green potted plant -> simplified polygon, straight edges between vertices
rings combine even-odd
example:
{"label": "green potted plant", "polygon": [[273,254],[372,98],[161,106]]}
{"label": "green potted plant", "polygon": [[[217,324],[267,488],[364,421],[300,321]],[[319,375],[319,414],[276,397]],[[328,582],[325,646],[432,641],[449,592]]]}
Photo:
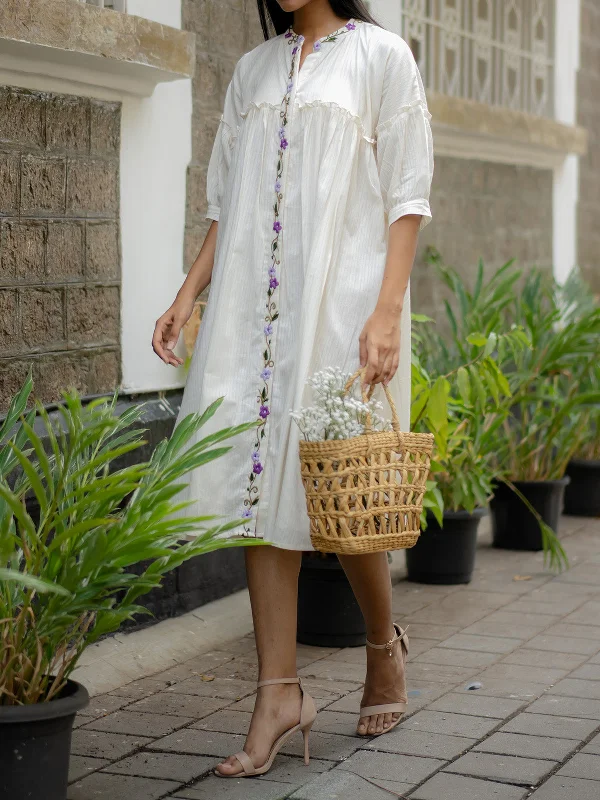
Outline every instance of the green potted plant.
{"label": "green potted plant", "polygon": [[491,503],[494,546],[513,549],[541,550],[550,530],[557,533],[566,487],[570,479],[566,473],[567,467],[588,434],[588,415],[600,404],[600,392],[585,380],[598,353],[598,338],[600,334],[600,309],[592,308],[577,314],[563,304],[560,290],[550,276],[535,270],[526,277],[521,293],[513,301],[512,312],[514,320],[524,327],[532,346],[511,354],[502,365],[509,381],[513,397],[510,416],[504,421],[497,451],[499,469],[508,479],[499,486]]}
{"label": "green potted plant", "polygon": [[[509,347],[528,346],[521,331],[514,331],[499,338],[493,332],[486,336],[474,333],[466,337],[464,357],[469,361],[437,378],[431,378],[423,363],[435,362],[437,369],[443,367],[439,352],[444,343],[441,334],[434,331],[414,338],[413,374],[412,429],[432,432],[435,438],[435,453],[432,465],[433,482],[425,499],[425,505],[428,511],[424,524],[425,530],[415,546],[405,553],[409,580],[425,583],[444,584],[469,583],[474,568],[479,522],[486,512],[497,476],[494,451],[498,431],[510,410],[510,389],[495,360],[495,353]],[[448,368],[453,359],[446,357],[444,366]]]}
{"label": "green potted plant", "polygon": [[[221,524],[213,517],[195,518],[181,514],[186,505],[175,500],[187,473],[225,454],[231,448],[219,445],[250,426],[224,429],[190,445],[190,440],[217,411],[219,400],[203,413],[183,419],[170,439],[159,444],[148,461],[120,469],[115,466],[116,458],[143,445],[143,432],[130,427],[140,415],[140,408],[130,409],[118,416],[113,412],[116,398],[100,399],[84,405],[74,392],[66,393],[56,420],[38,403],[24,416],[32,386],[31,375],[12,403],[0,428],[0,735],[0,796],[8,798],[37,798],[65,800],[71,732],[75,713],[88,702],[87,691],[69,677],[85,648],[143,609],[135,600],[160,583],[163,574],[196,555],[239,543],[219,537],[238,523]],[[39,519],[33,520],[24,501],[33,493],[40,508]],[[126,569],[142,561],[148,563],[141,575],[130,574]]]}
{"label": "green potted plant", "polygon": [[[570,515],[595,517],[600,516],[600,404],[584,410],[578,426],[578,444],[565,472],[571,480],[565,490],[564,512]],[[598,307],[598,301],[590,287],[581,277],[578,270],[574,270],[560,290],[560,301],[567,317],[580,317]],[[600,359],[595,358],[590,361],[582,360],[580,373],[576,379],[581,393],[600,392]],[[597,354],[600,355],[600,345]]]}

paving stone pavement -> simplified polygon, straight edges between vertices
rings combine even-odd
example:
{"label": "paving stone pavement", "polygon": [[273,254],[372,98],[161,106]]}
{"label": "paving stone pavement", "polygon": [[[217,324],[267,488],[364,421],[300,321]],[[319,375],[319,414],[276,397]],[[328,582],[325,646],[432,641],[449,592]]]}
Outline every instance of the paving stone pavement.
{"label": "paving stone pavement", "polygon": [[[473,582],[459,586],[424,586],[402,580],[394,586],[394,613],[400,625],[410,624],[411,649],[408,666],[409,711],[400,727],[380,738],[362,739],[354,735],[365,660],[364,648],[340,650],[299,646],[298,667],[321,712],[311,735],[311,765],[303,766],[301,737],[286,746],[269,774],[261,778],[222,780],[211,773],[218,758],[241,750],[252,710],[256,663],[252,634],[159,673],[96,697],[76,720],[68,800],[384,800],[395,797],[416,800],[596,800],[600,799],[600,521],[564,517],[560,529],[572,568],[557,577],[544,568],[541,554],[492,550],[488,534],[482,535]],[[473,681],[482,684],[478,690],[466,689]]]}

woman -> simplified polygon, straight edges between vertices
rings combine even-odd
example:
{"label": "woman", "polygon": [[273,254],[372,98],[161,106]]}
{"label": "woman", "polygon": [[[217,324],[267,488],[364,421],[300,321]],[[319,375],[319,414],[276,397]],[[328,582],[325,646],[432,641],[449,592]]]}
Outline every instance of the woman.
{"label": "woman", "polygon": [[[164,362],[177,367],[183,362],[172,352],[197,296],[211,283],[210,295],[192,361],[179,418],[225,396],[214,429],[258,417],[260,423],[212,472],[192,476],[185,499],[192,500],[191,512],[244,518],[243,535],[263,539],[272,545],[244,550],[258,652],[260,685],[244,751],[218,765],[217,774],[226,778],[266,772],[286,737],[301,728],[306,737],[317,711],[296,677],[296,623],[297,583],[302,551],[312,549],[298,459],[298,433],[288,411],[306,404],[306,379],[313,373],[334,365],[350,372],[363,365],[366,384],[389,383],[407,430],[410,404],[410,316],[408,286],[420,226],[431,218],[428,200],[433,167],[431,132],[423,87],[412,53],[401,38],[376,26],[361,0],[257,0],[266,41],[239,60],[229,87],[208,173],[208,218],[213,220],[200,253],[170,309],[157,322],[152,346]],[[390,576],[386,553],[340,557],[366,620],[368,641],[366,682],[357,730],[358,735],[384,734],[397,724],[406,705],[404,666],[408,638],[392,621]]]}

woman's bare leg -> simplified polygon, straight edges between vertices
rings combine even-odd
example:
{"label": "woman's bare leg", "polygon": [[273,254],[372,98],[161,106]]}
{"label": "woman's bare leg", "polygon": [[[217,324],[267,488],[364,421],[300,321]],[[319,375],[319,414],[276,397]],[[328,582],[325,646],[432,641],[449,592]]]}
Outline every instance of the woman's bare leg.
{"label": "woman's bare leg", "polygon": [[[376,644],[383,644],[388,641],[395,635],[392,616],[392,592],[389,566],[386,552],[361,555],[340,555],[339,559],[346,573],[365,619],[368,640]],[[403,660],[400,654],[402,650],[398,644],[395,649],[396,657],[391,659],[387,651],[367,648],[367,672],[362,705],[366,706],[407,701]],[[360,719],[357,732],[363,734],[381,732],[400,716],[389,713]]]}
{"label": "woman's bare leg", "polygon": [[[246,565],[258,656],[259,680],[264,680],[296,676],[296,645],[298,578],[302,552],[280,549],[270,546],[258,546],[245,549]],[[300,718],[301,698],[299,687],[293,684],[283,684],[264,687],[258,690],[255,707],[244,749],[258,768],[265,763],[274,742],[283,732],[298,723]],[[220,772],[228,775],[243,772],[239,761],[232,756],[217,767]]]}

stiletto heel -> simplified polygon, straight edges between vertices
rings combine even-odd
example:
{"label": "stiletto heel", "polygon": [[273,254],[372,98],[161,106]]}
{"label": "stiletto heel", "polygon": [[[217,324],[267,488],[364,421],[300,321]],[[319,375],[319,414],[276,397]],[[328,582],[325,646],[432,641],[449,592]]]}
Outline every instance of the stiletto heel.
{"label": "stiletto heel", "polygon": [[244,750],[234,756],[242,766],[243,772],[229,775],[222,773],[215,768],[214,773],[217,777],[228,778],[238,778],[262,775],[269,771],[278,752],[296,732],[301,731],[304,738],[304,764],[309,765],[309,733],[317,715],[317,711],[314,701],[310,695],[303,689],[301,678],[286,678],[261,681],[257,685],[257,689],[267,685],[286,684],[298,683],[302,696],[302,701],[300,719],[299,723],[286,731],[274,742],[266,762],[263,766],[256,768],[249,755]]}
{"label": "stiletto heel", "polygon": [[[397,702],[399,703],[385,704],[360,708],[360,718],[389,713],[400,713],[399,718],[391,723],[388,727],[379,733],[369,734],[356,734],[365,737],[379,736],[393,730],[401,721],[407,707],[407,702]],[[395,635],[391,640],[384,644],[380,645],[374,644],[367,640],[366,645],[374,649],[386,649],[391,658],[393,652],[394,644],[399,641],[401,645],[403,662],[406,663],[406,657],[408,653],[409,645],[408,637],[405,630],[394,622]]]}
{"label": "stiletto heel", "polygon": [[309,738],[310,732],[312,725],[302,730],[304,741],[304,763],[308,766],[310,761],[309,748]]}

